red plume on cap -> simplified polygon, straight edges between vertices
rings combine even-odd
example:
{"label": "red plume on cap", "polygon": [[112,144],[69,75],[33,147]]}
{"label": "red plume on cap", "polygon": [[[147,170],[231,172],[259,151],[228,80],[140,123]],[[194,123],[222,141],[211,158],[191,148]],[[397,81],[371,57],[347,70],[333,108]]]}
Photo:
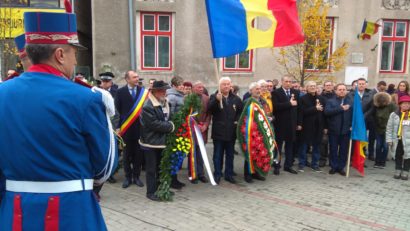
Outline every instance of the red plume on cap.
{"label": "red plume on cap", "polygon": [[65,0],[64,2],[66,13],[72,13],[72,6],[70,0]]}

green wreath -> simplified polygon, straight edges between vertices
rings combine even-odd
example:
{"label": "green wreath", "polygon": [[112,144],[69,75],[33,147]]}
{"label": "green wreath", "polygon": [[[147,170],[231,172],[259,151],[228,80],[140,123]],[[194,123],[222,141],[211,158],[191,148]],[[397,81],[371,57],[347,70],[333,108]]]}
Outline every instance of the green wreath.
{"label": "green wreath", "polygon": [[171,176],[177,173],[182,164],[184,158],[188,153],[189,146],[186,134],[188,129],[187,118],[194,112],[200,112],[201,108],[201,100],[197,94],[191,94],[186,96],[184,100],[184,104],[180,111],[173,115],[172,120],[174,124],[175,128],[173,132],[167,136],[166,143],[166,147],[163,151],[160,166],[160,184],[156,192],[156,194],[161,200],[166,201],[172,201],[172,196],[170,192]]}

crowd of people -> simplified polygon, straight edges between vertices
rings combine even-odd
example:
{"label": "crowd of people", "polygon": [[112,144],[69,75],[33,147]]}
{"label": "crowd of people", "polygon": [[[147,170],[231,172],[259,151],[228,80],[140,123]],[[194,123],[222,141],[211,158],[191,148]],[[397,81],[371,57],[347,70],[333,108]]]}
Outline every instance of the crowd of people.
{"label": "crowd of people", "polygon": [[[186,95],[197,94],[201,102],[202,109],[195,118],[206,144],[210,129],[213,143],[213,178],[218,185],[222,179],[235,185],[237,175],[234,171],[234,162],[237,125],[248,99],[252,98],[259,103],[275,132],[276,143],[280,156],[272,166],[273,175],[280,175],[280,169],[293,174],[304,173],[306,166],[319,173],[326,164],[330,166],[329,174],[346,175],[345,169],[349,147],[354,99],[359,97],[367,128],[369,145],[366,149],[367,159],[374,161],[374,168],[384,169],[389,150],[395,160],[395,179],[408,180],[410,165],[410,104],[409,85],[407,81],[401,81],[397,88],[380,81],[374,89],[368,89],[366,80],[362,78],[355,80],[349,88],[345,84],[326,81],[320,87],[317,82],[309,81],[302,86],[290,76],[285,75],[279,80],[261,80],[250,84],[248,90],[242,97],[238,95],[240,88],[234,85],[229,77],[220,78],[216,92],[208,92],[204,83],[197,81],[192,83],[178,76],[171,78],[171,87],[166,81],[150,79],[149,86],[143,87],[137,72],[132,70],[125,72],[126,85],[120,88],[113,83],[114,74],[110,72],[101,73],[98,86],[91,86],[83,81],[84,76],[79,73],[72,82],[78,49],[85,48],[79,43],[76,27],[76,16],[70,13],[26,12],[24,17],[25,34],[21,35],[23,45],[18,49],[25,73],[19,75],[11,70],[6,81],[0,84],[0,116],[8,121],[0,124],[0,207],[0,230],[107,230],[97,199],[105,181],[114,183],[118,159],[118,146],[122,146],[122,158],[125,177],[121,187],[126,188],[133,184],[146,188],[147,199],[161,201],[156,194],[159,180],[159,167],[168,134],[177,129],[172,121],[174,116],[183,106]],[[203,161],[199,154],[195,164],[198,177],[190,180],[192,184],[209,181],[204,172]],[[264,176],[249,173],[246,160],[244,166],[244,180],[250,184],[255,180],[265,180]],[[178,180],[178,174],[173,174],[170,188],[179,189],[187,185]],[[144,169],[146,174],[145,185],[140,176]],[[119,137],[117,142],[114,136],[115,130]],[[297,158],[298,169],[293,168]],[[308,160],[309,151],[312,157]]]}
{"label": "crowd of people", "polygon": [[[322,86],[313,81],[307,81],[303,87],[290,76],[285,75],[281,78],[280,85],[278,80],[261,80],[250,84],[248,90],[242,97],[238,95],[239,87],[232,84],[231,78],[225,77],[220,79],[217,91],[209,94],[204,84],[199,81],[192,83],[178,76],[172,77],[170,89],[163,81],[149,80],[150,95],[142,110],[141,117],[124,136],[126,147],[124,151],[123,164],[126,178],[122,186],[126,189],[132,182],[141,187],[144,185],[139,178],[142,167],[147,171],[147,197],[152,200],[160,200],[154,193],[157,187],[161,152],[165,146],[165,136],[174,129],[171,120],[172,116],[179,111],[184,103],[184,97],[189,94],[197,94],[202,100],[202,110],[197,118],[206,143],[209,129],[213,143],[213,162],[215,183],[220,183],[221,178],[230,183],[236,184],[234,162],[237,123],[247,99],[252,97],[260,103],[275,132],[277,146],[283,160],[272,164],[273,174],[279,175],[281,169],[292,174],[303,173],[308,166],[315,172],[322,172],[322,168],[329,164],[329,174],[339,174],[345,176],[352,122],[354,93],[356,89],[360,97],[368,135],[368,145],[365,151],[368,159],[374,162],[373,168],[385,169],[389,149],[396,161],[396,172],[393,178],[407,180],[410,166],[410,154],[406,144],[408,132],[408,108],[410,104],[409,87],[407,81],[401,81],[396,90],[389,93],[387,84],[381,80],[374,89],[368,89],[366,79],[361,78],[354,81],[350,87],[342,83],[335,84],[331,81],[325,81]],[[111,78],[103,79],[100,87],[111,92],[115,100],[120,119],[122,122],[133,104],[132,89],[136,87],[136,92],[140,91],[138,84],[138,73],[130,71],[124,76],[128,84],[118,90]],[[190,180],[194,184],[208,182],[203,169],[203,161],[198,154],[198,179]],[[246,161],[244,167],[244,180],[250,184],[255,180],[266,180],[258,174],[249,174]],[[171,183],[171,188],[180,189],[185,186],[174,174]],[[110,182],[116,181],[112,175]],[[298,160],[296,169],[294,160]],[[115,126],[120,127],[121,121]]]}

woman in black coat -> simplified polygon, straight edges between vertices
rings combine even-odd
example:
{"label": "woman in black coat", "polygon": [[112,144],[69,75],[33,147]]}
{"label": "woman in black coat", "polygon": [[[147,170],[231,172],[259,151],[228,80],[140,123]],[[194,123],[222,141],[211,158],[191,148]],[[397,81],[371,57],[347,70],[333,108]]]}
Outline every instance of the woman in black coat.
{"label": "woman in black coat", "polygon": [[299,171],[302,172],[306,164],[307,158],[307,150],[309,146],[312,146],[312,157],[311,168],[315,171],[320,172],[318,163],[320,156],[320,145],[322,140],[324,129],[324,124],[325,122],[323,113],[325,100],[319,95],[317,95],[316,83],[312,81],[308,81],[306,84],[307,94],[303,95],[300,99],[299,104],[298,125],[302,127],[300,138],[301,144],[299,148]]}

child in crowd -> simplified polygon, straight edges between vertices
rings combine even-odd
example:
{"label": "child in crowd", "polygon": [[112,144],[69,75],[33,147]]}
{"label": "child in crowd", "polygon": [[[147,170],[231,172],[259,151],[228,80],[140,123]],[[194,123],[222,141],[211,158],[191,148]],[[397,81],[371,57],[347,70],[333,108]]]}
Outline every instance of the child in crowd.
{"label": "child in crowd", "polygon": [[409,116],[410,102],[410,96],[404,95],[399,98],[399,106],[400,110],[392,113],[390,115],[386,129],[386,140],[388,144],[393,150],[396,165],[395,168],[396,170],[393,178],[397,179],[408,180],[409,171],[410,169],[410,120]]}

